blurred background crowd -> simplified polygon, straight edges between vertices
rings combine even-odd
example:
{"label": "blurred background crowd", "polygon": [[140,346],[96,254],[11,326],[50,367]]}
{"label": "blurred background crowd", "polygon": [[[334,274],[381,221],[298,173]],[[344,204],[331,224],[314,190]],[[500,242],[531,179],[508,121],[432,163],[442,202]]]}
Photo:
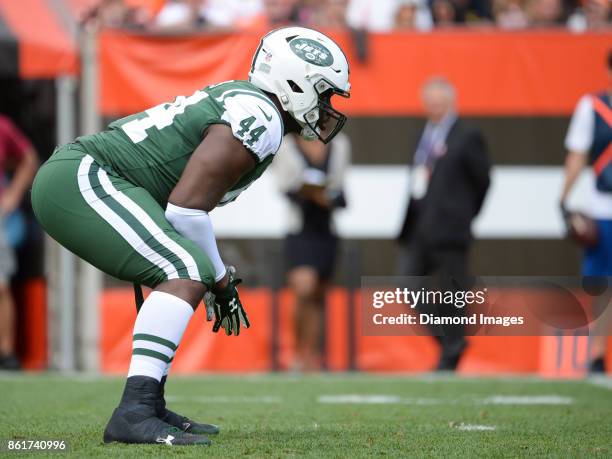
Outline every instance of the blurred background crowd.
{"label": "blurred background crowd", "polygon": [[82,11],[82,21],[88,25],[133,28],[164,32],[185,32],[197,30],[230,30],[279,26],[294,24],[316,28],[346,28],[376,32],[386,32],[396,30],[426,31],[459,27],[484,27],[508,30],[522,30],[532,28],[568,28],[576,33],[609,27],[612,9],[610,0],[380,0],[373,2],[366,0],[104,0],[91,5],[84,1]]}

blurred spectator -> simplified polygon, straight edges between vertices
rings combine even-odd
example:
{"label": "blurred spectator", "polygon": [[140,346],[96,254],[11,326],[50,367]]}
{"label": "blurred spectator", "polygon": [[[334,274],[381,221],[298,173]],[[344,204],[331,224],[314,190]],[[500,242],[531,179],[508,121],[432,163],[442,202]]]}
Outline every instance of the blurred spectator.
{"label": "blurred spectator", "polygon": [[561,0],[529,0],[527,7],[527,12],[529,19],[530,25],[534,27],[548,27],[557,26],[562,24],[562,16],[563,12]]}
{"label": "blurred spectator", "polygon": [[189,31],[204,25],[204,18],[201,10],[202,0],[169,0],[164,6],[156,17],[152,25],[153,29],[166,31]]}
{"label": "blurred spectator", "polygon": [[432,5],[432,11],[433,19],[435,27],[439,28],[450,27],[454,26],[456,14],[454,4],[449,0],[433,0]]}
{"label": "blurred spectator", "polygon": [[324,318],[326,289],[333,274],[338,242],[332,219],[334,210],[346,206],[343,190],[345,172],[350,164],[351,148],[347,137],[340,132],[327,146],[318,141],[307,141],[296,135],[286,136],[272,165],[277,177],[280,190],[288,197],[290,205],[289,232],[285,241],[285,253],[288,272],[287,280],[295,296],[295,338],[296,370],[311,371],[320,369],[322,364],[322,329]]}
{"label": "blurred spectator", "polygon": [[114,28],[144,28],[148,26],[152,18],[151,12],[155,9],[149,9],[136,2],[132,4],[125,0],[101,0],[84,13],[79,22],[89,28],[94,28],[94,29],[107,27]]}
{"label": "blurred spectator", "polygon": [[416,22],[417,9],[418,5],[418,0],[408,0],[401,2],[397,8],[395,15],[395,29],[400,30],[416,30],[417,27]]}
{"label": "blurred spectator", "polygon": [[253,20],[263,14],[263,4],[262,0],[205,0],[202,7],[201,13],[208,24],[214,27],[228,28],[233,27],[242,28],[249,25]]}
{"label": "blurred spectator", "polygon": [[[317,4],[311,4],[309,14],[310,22],[303,22],[306,24],[310,24],[314,27],[331,28],[343,28],[347,26],[346,17],[348,4],[348,0],[323,0]],[[302,13],[300,20],[304,20]]]}
{"label": "blurred spectator", "polygon": [[523,29],[528,27],[529,21],[525,8],[525,0],[494,0],[493,5],[493,11],[496,25],[503,29]]}
{"label": "blurred spectator", "polygon": [[[322,23],[327,21],[324,10],[327,2],[327,0],[300,0],[297,4],[296,23],[299,25],[309,27],[324,27],[317,24]],[[335,18],[332,18],[332,22],[336,22]],[[345,22],[342,18],[340,22]],[[334,12],[330,13],[335,16]],[[336,27],[333,24],[332,27]]]}
{"label": "blurred spectator", "polygon": [[299,15],[298,2],[297,0],[263,0],[263,10],[261,14],[252,18],[252,19],[247,25],[256,28],[275,28],[287,26],[297,23]]}
{"label": "blurred spectator", "polygon": [[611,27],[612,3],[608,0],[584,0],[582,3],[582,8],[577,8],[568,19],[567,24],[570,29],[576,32],[583,32],[587,30],[599,30]]}
{"label": "blurred spectator", "polygon": [[15,354],[15,308],[9,283],[11,277],[15,270],[15,263],[13,251],[7,242],[4,227],[5,219],[18,209],[25,193],[31,185],[37,166],[37,155],[30,142],[7,117],[0,115],[0,176],[4,177],[9,170],[13,171],[12,178],[7,185],[0,189],[0,369],[17,370],[20,366]]}
{"label": "blurred spectator", "polygon": [[[560,198],[561,208],[567,221],[568,213],[566,209],[566,202],[575,182],[587,163],[592,167],[595,178],[588,215],[596,221],[598,235],[596,245],[585,249],[582,270],[582,276],[612,276],[612,49],[608,55],[607,65],[609,81],[607,89],[596,94],[587,94],[581,98],[576,107],[565,140],[565,146],[568,151],[565,162],[565,178]],[[608,320],[603,320],[598,323],[608,329],[595,331],[597,336],[592,336],[590,372],[605,372],[604,361],[607,336],[610,330],[610,317],[612,311],[607,302],[607,298],[601,297],[598,299],[605,302],[594,306],[607,310]]]}
{"label": "blurred spectator", "polygon": [[612,15],[612,3],[608,0],[586,0],[584,10],[588,30],[597,30],[611,27]]}
{"label": "blurred spectator", "polygon": [[[455,108],[455,91],[450,82],[438,77],[430,79],[423,87],[422,98],[428,121],[421,136],[414,158],[410,181],[411,193],[403,225],[398,238],[401,245],[399,264],[400,274],[406,276],[433,276],[437,279],[434,288],[449,291],[470,288],[466,285],[468,273],[468,254],[472,239],[471,222],[480,210],[488,188],[490,167],[484,140],[479,130],[468,126],[458,118]],[[460,326],[442,326],[440,330],[433,327],[432,332],[441,345],[441,354],[437,370],[455,370],[467,344]],[[454,316],[462,314],[462,309],[451,305],[439,305],[438,312],[445,316]]]}
{"label": "blurred spectator", "polygon": [[[398,11],[405,3],[413,3],[413,0],[378,0],[374,2],[369,0],[350,0],[347,10],[347,22],[350,27],[360,30],[362,29],[372,32],[387,32],[394,28]],[[421,31],[430,30],[433,25],[431,14],[425,0],[418,0],[418,5],[415,20],[415,29]]]}
{"label": "blurred spectator", "polygon": [[462,23],[473,23],[481,21],[488,21],[492,19],[491,6],[491,0],[451,0],[454,6],[455,14],[455,22]]}
{"label": "blurred spectator", "polygon": [[276,26],[281,26],[296,22],[297,18],[298,2],[297,0],[263,0],[265,13],[270,24]]}
{"label": "blurred spectator", "polygon": [[[150,28],[154,30],[188,30],[203,26],[233,30],[247,28],[272,28],[295,24],[311,27],[330,28],[349,27],[358,31],[387,32],[393,29],[427,31],[433,27],[444,28],[459,24],[472,24],[487,23],[493,20],[502,29],[521,29],[531,25],[538,27],[549,27],[562,24],[566,13],[563,7],[570,8],[570,0],[302,0],[100,0],[88,12],[82,20],[85,25],[97,27]],[[567,26],[573,31],[597,30],[610,26],[611,0],[573,0],[580,2],[567,21]]]}
{"label": "blurred spectator", "polygon": [[129,11],[126,4],[123,0],[105,0],[100,2],[97,14],[97,18],[101,25],[108,27],[122,27],[126,24]]}

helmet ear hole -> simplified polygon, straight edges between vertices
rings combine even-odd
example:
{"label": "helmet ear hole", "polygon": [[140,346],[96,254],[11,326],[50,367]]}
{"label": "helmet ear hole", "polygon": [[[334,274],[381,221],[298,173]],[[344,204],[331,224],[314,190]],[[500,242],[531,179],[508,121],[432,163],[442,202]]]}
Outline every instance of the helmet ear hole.
{"label": "helmet ear hole", "polygon": [[304,92],[300,86],[292,80],[287,80],[287,82],[292,91],[296,93],[302,93]]}

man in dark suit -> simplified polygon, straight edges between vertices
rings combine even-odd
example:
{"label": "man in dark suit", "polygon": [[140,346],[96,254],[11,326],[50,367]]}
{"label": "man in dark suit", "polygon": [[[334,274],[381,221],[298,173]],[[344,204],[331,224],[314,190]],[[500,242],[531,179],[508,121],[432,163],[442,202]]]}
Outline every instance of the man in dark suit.
{"label": "man in dark suit", "polygon": [[[455,92],[451,83],[444,78],[436,77],[428,81],[423,87],[422,98],[428,121],[421,136],[414,158],[410,182],[411,193],[405,219],[398,238],[401,245],[399,268],[400,274],[407,276],[434,276],[436,288],[446,290],[468,289],[468,253],[472,238],[471,223],[480,210],[490,183],[489,175],[490,167],[485,142],[480,131],[467,125],[459,119],[455,110]],[[431,330],[441,345],[441,354],[437,370],[455,370],[467,345],[461,326],[439,326]],[[462,309],[449,305],[438,305],[436,313],[445,316],[462,315]]]}

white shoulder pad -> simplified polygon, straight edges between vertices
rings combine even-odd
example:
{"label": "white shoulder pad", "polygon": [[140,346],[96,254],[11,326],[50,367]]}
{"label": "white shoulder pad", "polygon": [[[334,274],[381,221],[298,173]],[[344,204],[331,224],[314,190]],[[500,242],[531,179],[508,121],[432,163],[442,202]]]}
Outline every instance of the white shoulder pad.
{"label": "white shoulder pad", "polygon": [[238,93],[224,98],[225,111],[221,118],[230,124],[234,135],[239,140],[262,161],[268,156],[276,153],[280,146],[282,140],[283,130],[282,120],[278,111],[270,101],[265,100],[257,94]]}

